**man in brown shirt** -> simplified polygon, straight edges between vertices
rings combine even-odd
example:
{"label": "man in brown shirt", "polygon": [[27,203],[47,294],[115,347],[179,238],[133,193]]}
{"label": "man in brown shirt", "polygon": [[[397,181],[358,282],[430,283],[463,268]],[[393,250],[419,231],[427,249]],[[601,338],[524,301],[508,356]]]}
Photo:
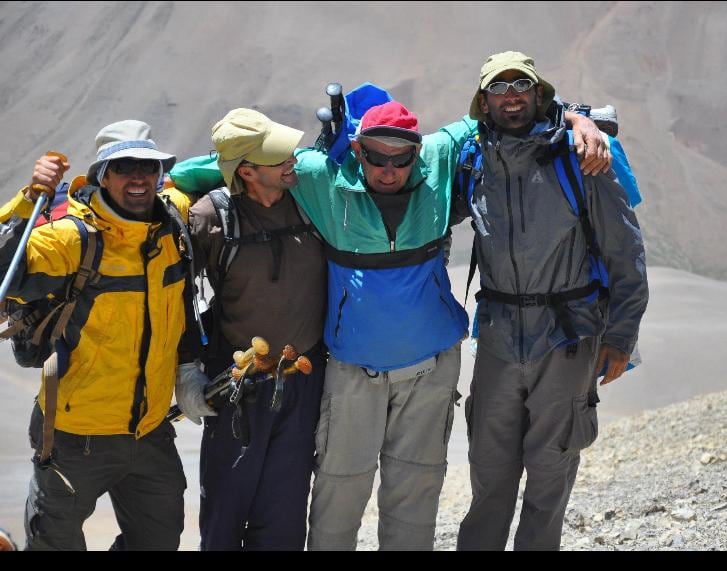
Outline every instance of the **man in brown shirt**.
{"label": "man in brown shirt", "polygon": [[[212,138],[218,153],[218,162],[231,196],[232,207],[237,209],[240,231],[235,254],[226,270],[219,263],[225,243],[220,215],[208,194],[191,207],[189,221],[197,261],[206,267],[215,296],[208,313],[212,315],[210,347],[200,354],[183,352],[177,384],[177,400],[183,412],[194,421],[205,415],[200,465],[200,526],[202,550],[303,550],[306,533],[306,510],[315,450],[314,435],[318,417],[326,361],[321,343],[326,299],[326,268],[322,244],[300,215],[288,191],[297,181],[293,151],[304,133],[273,122],[259,112],[235,108],[213,127]],[[273,412],[270,406],[274,385],[270,381],[259,386],[256,402],[241,402],[249,421],[250,443],[242,458],[240,436],[233,434],[233,406],[226,406],[215,412],[205,404],[202,391],[206,382],[231,364],[234,350],[249,348],[253,336],[261,336],[270,343],[270,354],[278,354],[286,344],[292,344],[311,360],[314,371],[308,376],[298,373],[287,378],[281,411]],[[206,368],[204,374],[192,359],[201,356]]]}

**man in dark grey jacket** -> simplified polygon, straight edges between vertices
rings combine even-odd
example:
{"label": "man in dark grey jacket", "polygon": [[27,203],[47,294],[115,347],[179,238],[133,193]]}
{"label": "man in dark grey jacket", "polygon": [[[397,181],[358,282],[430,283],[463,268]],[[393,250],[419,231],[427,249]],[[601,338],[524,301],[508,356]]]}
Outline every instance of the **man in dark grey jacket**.
{"label": "man in dark grey jacket", "polygon": [[528,472],[521,516],[514,542],[515,549],[559,550],[564,514],[578,468],[580,452],[597,438],[597,375],[605,363],[607,368],[602,385],[617,379],[627,367],[648,298],[643,244],[639,226],[625,193],[612,172],[583,177],[586,211],[610,279],[608,296],[598,294],[598,283],[591,278],[585,226],[571,209],[559,183],[552,160],[552,146],[567,135],[562,106],[553,102],[554,88],[537,74],[532,59],[516,51],[492,55],[481,69],[480,82],[469,113],[477,121],[486,168],[470,202],[476,233],[476,251],[481,280],[479,319],[480,336],[470,396],[465,404],[470,444],[469,454],[473,497],[471,507],[459,530],[458,550],[505,549],[523,468]]}

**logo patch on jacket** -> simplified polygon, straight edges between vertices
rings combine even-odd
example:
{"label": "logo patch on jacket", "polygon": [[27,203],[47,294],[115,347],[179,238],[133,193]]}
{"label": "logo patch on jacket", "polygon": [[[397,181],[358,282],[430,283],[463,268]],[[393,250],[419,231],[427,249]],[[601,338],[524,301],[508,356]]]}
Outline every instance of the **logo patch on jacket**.
{"label": "logo patch on jacket", "polygon": [[544,181],[543,177],[540,171],[541,170],[536,170],[531,179],[531,183],[534,184],[542,184]]}

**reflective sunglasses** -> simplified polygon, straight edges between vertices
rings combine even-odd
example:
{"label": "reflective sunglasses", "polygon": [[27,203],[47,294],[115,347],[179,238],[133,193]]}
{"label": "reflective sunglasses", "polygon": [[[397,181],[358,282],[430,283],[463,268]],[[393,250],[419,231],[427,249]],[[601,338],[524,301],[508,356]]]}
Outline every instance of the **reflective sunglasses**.
{"label": "reflective sunglasses", "polygon": [[535,85],[534,81],[528,78],[521,78],[510,83],[502,81],[494,82],[488,85],[484,90],[496,95],[502,95],[506,93],[509,87],[513,87],[516,92],[521,93],[528,91]]}
{"label": "reflective sunglasses", "polygon": [[138,169],[142,174],[146,175],[157,174],[159,170],[160,161],[153,159],[120,158],[109,162],[108,168],[119,175],[128,175],[133,173]]}
{"label": "reflective sunglasses", "polygon": [[392,166],[396,168],[404,168],[412,164],[416,158],[417,151],[415,147],[413,147],[406,153],[395,155],[388,155],[366,148],[365,146],[361,145],[362,154],[368,163],[376,167],[384,167],[387,163],[391,162]]}

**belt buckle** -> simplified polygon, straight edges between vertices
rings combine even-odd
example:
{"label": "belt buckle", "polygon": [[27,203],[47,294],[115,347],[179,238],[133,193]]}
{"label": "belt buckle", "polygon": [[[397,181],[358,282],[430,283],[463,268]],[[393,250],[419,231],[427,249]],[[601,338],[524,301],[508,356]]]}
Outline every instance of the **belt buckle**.
{"label": "belt buckle", "polygon": [[524,295],[520,297],[520,306],[524,308],[532,307],[536,307],[538,304],[537,295]]}

